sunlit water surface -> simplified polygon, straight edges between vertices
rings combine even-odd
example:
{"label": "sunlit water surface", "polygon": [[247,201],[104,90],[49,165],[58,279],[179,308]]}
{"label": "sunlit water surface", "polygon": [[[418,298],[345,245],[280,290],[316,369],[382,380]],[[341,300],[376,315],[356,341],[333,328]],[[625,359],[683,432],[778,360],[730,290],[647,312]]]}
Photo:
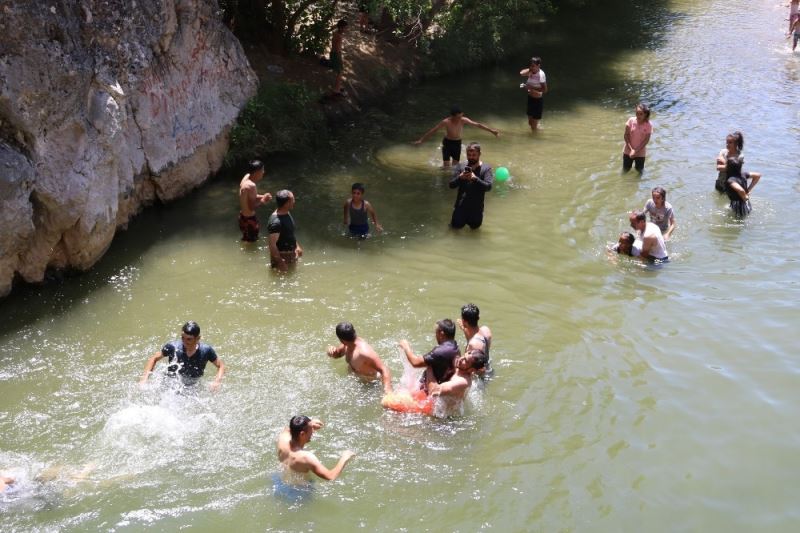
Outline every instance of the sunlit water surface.
{"label": "sunlit water surface", "polygon": [[[800,451],[797,323],[800,274],[797,235],[800,58],[784,39],[786,9],[775,0],[656,3],[635,22],[625,13],[594,20],[579,19],[565,34],[545,34],[537,52],[550,81],[542,132],[531,138],[516,74],[526,57],[471,77],[457,76],[401,91],[354,123],[331,150],[302,160],[270,162],[262,189],[292,188],[297,194],[295,216],[306,255],[298,269],[285,277],[269,272],[265,244],[241,246],[235,220],[237,175],[218,179],[182,201],[145,213],[132,223],[93,272],[58,284],[21,291],[0,305],[0,470],[20,478],[16,489],[0,498],[3,531],[160,531],[367,530],[448,531],[797,531],[800,526]],[[398,375],[403,371],[395,341],[406,337],[418,353],[433,347],[433,321],[456,314],[464,302],[475,302],[496,335],[492,352],[497,375],[484,391],[472,390],[464,416],[445,420],[383,412],[379,387],[361,384],[324,353],[340,320],[352,321]],[[458,101],[470,117],[502,129],[501,138],[468,129],[464,140],[481,140],[485,162],[509,168],[513,178],[488,194],[485,223],[479,231],[448,231],[452,200],[434,140],[416,149],[409,144]],[[327,423],[309,446],[329,466],[346,447],[358,453],[338,482],[317,484],[311,498],[298,504],[272,496],[275,436],[297,412],[317,416]],[[135,386],[146,359],[188,319],[196,319],[229,368],[222,391],[174,390],[157,377],[146,391]],[[626,212],[643,205],[655,185],[666,187],[679,227],[668,246],[672,262],[657,269],[607,257],[603,247],[627,226]],[[745,131],[747,168],[763,172],[749,219],[736,220],[713,188],[715,155],[732,129]],[[622,127],[639,99],[652,103],[655,130],[644,176],[619,174]],[[363,243],[342,237],[341,206],[352,182],[362,180],[387,232]]]}

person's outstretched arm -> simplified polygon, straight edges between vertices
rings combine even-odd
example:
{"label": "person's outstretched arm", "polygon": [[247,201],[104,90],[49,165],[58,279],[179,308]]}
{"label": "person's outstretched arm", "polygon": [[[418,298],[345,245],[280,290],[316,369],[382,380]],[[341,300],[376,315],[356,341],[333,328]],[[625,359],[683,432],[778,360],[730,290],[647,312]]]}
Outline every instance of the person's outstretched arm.
{"label": "person's outstretched arm", "polygon": [[320,478],[331,481],[337,479],[342,472],[347,463],[355,456],[355,453],[347,449],[341,456],[334,468],[330,469],[326,468],[313,454],[309,453],[309,461],[310,469]]}
{"label": "person's outstretched arm", "polygon": [[445,119],[444,119],[429,130],[420,138],[412,144],[418,145],[425,141],[429,137],[439,130],[446,126]]}
{"label": "person's outstretched arm", "polygon": [[477,127],[482,130],[487,131],[491,133],[495,136],[499,136],[499,130],[495,129],[476,121],[474,121],[466,117],[463,117],[462,120],[467,124]]}

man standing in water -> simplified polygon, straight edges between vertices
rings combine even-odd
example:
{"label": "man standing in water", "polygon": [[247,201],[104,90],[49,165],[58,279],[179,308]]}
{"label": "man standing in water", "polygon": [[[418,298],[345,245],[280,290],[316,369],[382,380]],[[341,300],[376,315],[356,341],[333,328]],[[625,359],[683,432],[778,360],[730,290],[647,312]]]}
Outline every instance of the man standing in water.
{"label": "man standing in water", "polygon": [[372,380],[377,379],[379,373],[383,384],[385,394],[392,393],[391,375],[389,370],[372,347],[363,339],[357,336],[353,325],[348,322],[341,322],[335,327],[336,334],[341,343],[338,347],[330,346],[327,350],[328,357],[339,358],[344,356],[349,366],[350,370],[360,377]]}
{"label": "man standing in water", "polygon": [[271,215],[268,222],[269,242],[269,248],[272,267],[280,271],[287,271],[290,264],[296,263],[298,258],[302,256],[303,250],[295,238],[295,225],[294,220],[290,213],[295,204],[295,198],[292,192],[288,190],[281,190],[276,195],[277,209]]}
{"label": "man standing in water", "polygon": [[450,116],[445,118],[427,132],[412,144],[419,145],[422,143],[430,136],[440,129],[445,128],[445,136],[442,141],[442,148],[443,166],[447,167],[459,162],[461,153],[462,136],[463,128],[465,124],[477,127],[493,134],[495,137],[499,135],[499,131],[483,124],[472,120],[465,116],[459,106],[452,106]]}
{"label": "man standing in water", "polygon": [[485,354],[486,359],[485,368],[481,375],[491,374],[490,346],[492,341],[492,333],[489,327],[485,325],[479,327],[480,312],[478,307],[475,304],[469,303],[461,307],[461,317],[457,322],[457,324],[464,334],[467,342],[467,346],[464,350],[479,350]]}
{"label": "man standing in water", "polygon": [[458,188],[458,191],[451,220],[451,227],[458,230],[468,224],[472,229],[476,229],[482,225],[485,193],[491,189],[494,180],[492,168],[480,161],[481,151],[480,144],[473,142],[468,145],[466,150],[467,162],[463,167],[458,165],[449,184],[449,188]]}
{"label": "man standing in water", "polygon": [[642,211],[634,211],[629,214],[630,226],[639,233],[641,241],[641,249],[639,255],[643,260],[652,261],[656,260],[661,261],[667,261],[668,257],[662,233],[659,227],[655,224],[646,220],[646,213]]}
{"label": "man standing in water", "polygon": [[195,321],[189,321],[182,328],[181,339],[166,343],[161,350],[148,359],[142,376],[140,380],[140,385],[144,385],[156,364],[163,356],[168,358],[167,374],[171,376],[179,375],[183,380],[184,384],[195,384],[204,373],[205,365],[210,362],[217,367],[217,372],[214,380],[209,387],[212,391],[217,391],[221,385],[221,381],[225,371],[225,365],[210,345],[200,343],[200,327]]}
{"label": "man standing in water", "polygon": [[464,356],[457,358],[455,368],[457,369],[450,379],[440,384],[431,384],[429,393],[433,397],[439,397],[445,402],[445,413],[451,414],[460,411],[464,398],[472,383],[472,377],[476,372],[480,372],[484,370],[488,361],[487,355],[481,349],[468,349]]}
{"label": "man standing in water", "polygon": [[436,321],[435,336],[438,345],[423,356],[416,355],[411,349],[407,340],[403,339],[398,344],[405,354],[409,362],[413,367],[426,369],[420,381],[420,389],[427,391],[429,383],[441,383],[448,380],[453,374],[455,360],[460,354],[455,338],[455,326],[450,318]]}
{"label": "man standing in water", "polygon": [[304,450],[304,446],[310,441],[314,431],[321,429],[323,425],[321,421],[304,416],[300,415],[291,418],[289,426],[282,431],[277,440],[277,448],[278,458],[284,469],[284,480],[289,482],[308,481],[308,476],[312,473],[325,480],[335,480],[341,473],[348,462],[355,456],[354,452],[347,450],[343,452],[339,460],[333,469],[326,468],[313,453]]}
{"label": "man standing in water", "polygon": [[239,197],[240,205],[239,226],[242,233],[242,241],[251,242],[257,241],[260,228],[258,219],[255,211],[256,207],[264,204],[272,199],[271,193],[257,194],[257,183],[264,177],[264,166],[262,162],[258,160],[253,160],[249,162],[249,173],[244,176],[240,183]]}

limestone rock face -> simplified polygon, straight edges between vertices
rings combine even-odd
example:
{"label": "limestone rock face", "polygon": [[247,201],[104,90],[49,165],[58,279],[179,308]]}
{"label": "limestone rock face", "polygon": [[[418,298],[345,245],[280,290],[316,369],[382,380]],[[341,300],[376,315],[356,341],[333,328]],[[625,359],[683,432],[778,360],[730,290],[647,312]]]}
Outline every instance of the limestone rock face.
{"label": "limestone rock face", "polygon": [[2,0],[0,4],[0,296],[8,293],[15,275],[28,282],[41,282],[47,268],[88,269],[102,256],[117,231],[146,204],[174,199],[192,190],[220,168],[228,143],[228,133],[241,107],[256,90],[257,80],[237,40],[220,21],[216,0],[90,0],[58,1]]}

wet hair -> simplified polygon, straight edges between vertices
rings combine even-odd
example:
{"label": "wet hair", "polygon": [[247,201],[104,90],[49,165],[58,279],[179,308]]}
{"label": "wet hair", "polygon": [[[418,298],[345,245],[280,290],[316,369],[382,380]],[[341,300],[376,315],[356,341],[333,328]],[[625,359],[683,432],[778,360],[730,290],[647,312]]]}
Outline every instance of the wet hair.
{"label": "wet hair", "polygon": [[194,321],[189,321],[183,325],[182,330],[183,333],[196,337],[200,335],[200,328],[198,324]]}
{"label": "wet hair", "polygon": [[631,213],[631,214],[633,218],[637,221],[646,221],[646,214],[644,211],[636,210]]}
{"label": "wet hair", "polygon": [[537,56],[532,56],[530,62],[532,64],[539,65],[540,67],[542,60],[541,62],[541,58]]}
{"label": "wet hair", "polygon": [[472,361],[471,368],[476,370],[480,370],[486,367],[488,363],[488,357],[484,351],[480,349],[473,349],[468,353],[472,356]]}
{"label": "wet hair", "polygon": [[739,131],[735,131],[729,134],[725,139],[729,138],[733,139],[738,151],[743,151],[744,141],[743,134]]}
{"label": "wet hair", "polygon": [[291,197],[291,191],[285,189],[277,192],[276,195],[276,201],[277,207],[281,207],[289,201]]}
{"label": "wet hair", "polygon": [[248,164],[248,168],[250,173],[254,173],[264,168],[264,164],[261,160],[253,159],[255,160],[251,160]]}
{"label": "wet hair", "polygon": [[474,149],[481,153],[481,148],[480,143],[476,142],[472,142],[467,145],[467,150]]}
{"label": "wet hair", "polygon": [[463,113],[463,112],[459,105],[452,105],[450,109],[450,115],[453,116]]}
{"label": "wet hair", "polygon": [[641,110],[643,112],[645,120],[649,120],[650,116],[650,109],[648,105],[644,103],[638,103],[636,107],[637,110]]}
{"label": "wet hair", "polygon": [[[626,231],[620,234],[620,238],[623,242],[627,243],[630,247],[629,251],[627,252],[628,256],[633,254],[633,245],[635,241],[635,236],[631,233]],[[620,253],[619,249],[617,249],[617,252]]]}
{"label": "wet hair", "polygon": [[667,194],[665,189],[659,186],[655,187],[651,190],[651,194],[655,193],[659,194],[664,201],[666,201],[666,194]]}
{"label": "wet hair", "polygon": [[291,436],[294,441],[299,437],[300,433],[304,431],[308,426],[311,420],[309,417],[302,415],[298,415],[291,418],[289,425]]}
{"label": "wet hair", "polygon": [[466,322],[473,327],[477,327],[480,316],[479,314],[480,312],[478,307],[475,304],[469,303],[462,306],[461,311],[461,316],[462,320]]}
{"label": "wet hair", "polygon": [[342,322],[337,325],[335,329],[338,340],[344,341],[351,342],[356,340],[357,335],[354,327],[351,323],[347,322]]}
{"label": "wet hair", "polygon": [[342,29],[347,27],[349,25],[347,20],[345,19],[341,19],[337,22],[336,26],[338,29]]}
{"label": "wet hair", "polygon": [[353,191],[358,190],[362,192],[362,195],[365,191],[365,188],[363,184],[359,182],[355,182],[357,183],[353,183],[351,187],[351,191]]}
{"label": "wet hair", "polygon": [[437,328],[444,334],[446,338],[450,339],[454,339],[455,335],[455,325],[451,319],[443,319],[436,322]]}

